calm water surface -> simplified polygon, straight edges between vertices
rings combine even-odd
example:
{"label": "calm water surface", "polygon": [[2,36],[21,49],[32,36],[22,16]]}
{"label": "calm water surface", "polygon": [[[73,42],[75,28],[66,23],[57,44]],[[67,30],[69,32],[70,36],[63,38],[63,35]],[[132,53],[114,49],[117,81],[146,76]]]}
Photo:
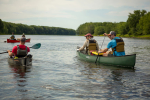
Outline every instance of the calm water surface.
{"label": "calm water surface", "polygon": [[[0,54],[0,96],[1,100],[29,100],[33,99],[46,100],[95,100],[99,99],[106,100],[112,99],[116,100],[133,99],[147,100],[150,99],[150,55],[149,57],[150,51],[150,40],[146,39],[141,39],[123,38],[125,42],[125,46],[126,54],[132,54],[136,53],[137,55],[135,67],[134,69],[120,68],[112,66],[97,65],[93,63],[89,63],[84,61],[79,60],[76,56],[76,46],[82,46],[86,38],[82,36],[60,36],[38,35],[26,35],[27,38],[31,38],[31,42],[25,44],[30,47],[37,43],[41,43],[41,49],[29,49],[32,51],[29,53],[33,55],[33,59],[32,66],[29,66],[26,68],[14,66],[10,66],[7,61],[8,55],[7,53],[3,54]],[[16,45],[20,43],[4,43],[9,36],[7,35],[0,35],[0,52],[4,52],[9,49],[11,49]],[[105,37],[93,37],[98,41],[100,48],[104,38]],[[102,48],[105,48],[110,40],[106,37]],[[19,38],[20,36],[16,34],[16,38]]]}

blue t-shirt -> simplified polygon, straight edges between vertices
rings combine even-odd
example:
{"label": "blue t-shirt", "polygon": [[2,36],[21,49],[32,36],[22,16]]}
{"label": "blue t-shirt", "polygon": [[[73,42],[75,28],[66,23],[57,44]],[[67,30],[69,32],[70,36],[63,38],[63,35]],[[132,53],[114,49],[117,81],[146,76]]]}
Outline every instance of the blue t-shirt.
{"label": "blue t-shirt", "polygon": [[[114,39],[121,39],[118,37],[116,37],[110,41],[107,46],[108,49],[113,48],[117,46],[116,40]],[[114,50],[113,55],[118,56],[124,56],[125,54],[125,52],[119,52],[115,51]]]}

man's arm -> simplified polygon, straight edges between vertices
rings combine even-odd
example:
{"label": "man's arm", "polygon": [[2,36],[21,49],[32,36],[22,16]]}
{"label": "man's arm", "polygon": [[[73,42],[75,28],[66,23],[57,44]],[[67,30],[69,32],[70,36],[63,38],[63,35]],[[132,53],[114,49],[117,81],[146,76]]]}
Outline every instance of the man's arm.
{"label": "man's arm", "polygon": [[88,40],[86,40],[81,48],[79,48],[79,51],[84,49],[87,45]]}
{"label": "man's arm", "polygon": [[13,56],[15,54],[13,53],[9,50],[7,50],[9,56]]}
{"label": "man's arm", "polygon": [[111,40],[113,40],[109,37],[111,36],[106,33],[102,34],[105,36],[106,36]]}
{"label": "man's arm", "polygon": [[99,52],[99,46],[96,40],[97,51],[98,50]]}
{"label": "man's arm", "polygon": [[102,49],[98,52],[101,53],[102,52],[103,53],[108,51],[108,48],[104,48],[106,49]]}

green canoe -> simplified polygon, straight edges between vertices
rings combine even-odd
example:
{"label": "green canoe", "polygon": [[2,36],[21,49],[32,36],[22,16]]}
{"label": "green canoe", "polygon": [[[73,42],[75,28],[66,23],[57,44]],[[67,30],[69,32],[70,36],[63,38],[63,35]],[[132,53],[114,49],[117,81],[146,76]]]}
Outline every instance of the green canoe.
{"label": "green canoe", "polygon": [[32,55],[28,54],[30,55],[25,56],[27,57],[16,58],[12,58],[8,57],[8,62],[10,65],[23,66],[27,66],[32,65]]}
{"label": "green canoe", "polygon": [[77,52],[77,57],[80,59],[90,62],[95,62],[96,60],[97,59],[97,62],[96,63],[109,65],[118,66],[125,67],[129,67],[133,68],[135,66],[136,58],[136,54],[121,56],[112,56],[108,57],[98,56],[98,59],[97,56],[98,55],[90,55],[84,54],[84,51],[77,51],[76,54]]}

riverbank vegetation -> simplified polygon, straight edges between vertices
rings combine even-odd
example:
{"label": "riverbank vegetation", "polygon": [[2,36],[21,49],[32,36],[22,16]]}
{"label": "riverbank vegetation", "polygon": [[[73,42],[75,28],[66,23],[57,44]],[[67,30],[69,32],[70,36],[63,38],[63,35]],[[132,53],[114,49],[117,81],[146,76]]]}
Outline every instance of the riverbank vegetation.
{"label": "riverbank vegetation", "polygon": [[96,36],[99,35],[101,36],[103,33],[109,33],[111,31],[115,31],[117,34],[117,36],[128,37],[146,38],[150,38],[150,12],[148,12],[145,10],[135,10],[134,13],[129,13],[128,18],[126,22],[117,22],[119,23],[115,22],[114,23],[112,22],[98,22],[92,23],[92,22],[81,24],[83,25],[80,25],[76,31],[78,35],[85,35],[87,33],[91,33],[91,34]]}
{"label": "riverbank vegetation", "polygon": [[32,25],[18,24],[2,21],[0,18],[0,35],[5,35],[9,34],[9,35],[13,32],[18,35],[24,33],[30,35],[84,35],[88,33],[90,33],[95,36],[102,36],[104,32],[105,33],[109,33],[111,31],[115,31],[117,34],[117,36],[128,37],[146,38],[150,38],[150,12],[148,12],[145,10],[136,10],[132,13],[129,13],[128,18],[126,22],[88,22],[80,25],[77,29],[78,30],[63,28],[57,27],[39,26]]}
{"label": "riverbank vegetation", "polygon": [[73,29],[71,29],[56,27],[40,26],[31,25],[29,26],[30,25],[21,24],[17,24],[9,22],[2,21],[0,18],[0,35],[6,35],[10,34],[8,35],[12,34],[13,31],[15,34],[16,35],[20,35],[24,33],[26,34],[24,35],[76,35],[76,31]]}

